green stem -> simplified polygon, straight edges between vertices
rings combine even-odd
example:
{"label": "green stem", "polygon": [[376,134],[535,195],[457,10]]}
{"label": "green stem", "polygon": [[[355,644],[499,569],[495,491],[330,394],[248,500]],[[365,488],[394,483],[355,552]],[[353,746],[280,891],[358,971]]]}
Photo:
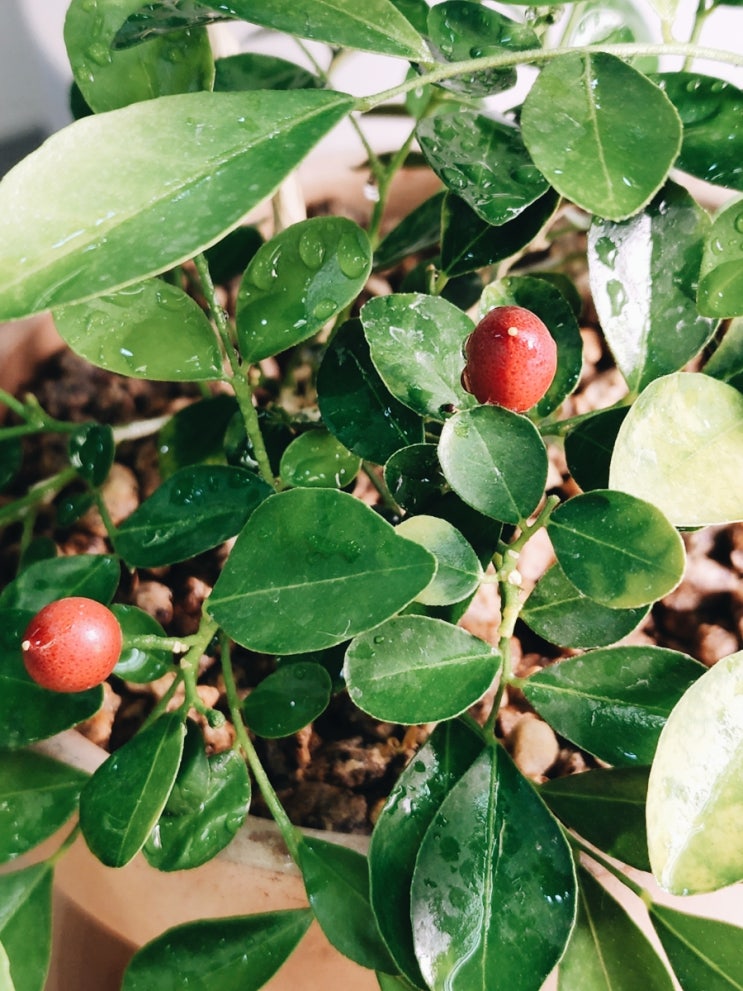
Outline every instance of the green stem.
{"label": "green stem", "polygon": [[3,389],[0,389],[0,403],[6,406],[22,419],[27,420],[29,411],[23,403],[10,393]]}
{"label": "green stem", "polygon": [[268,778],[247,731],[242,715],[242,709],[235,681],[227,641],[223,636],[222,651],[222,670],[228,704],[238,743],[249,765],[261,793],[281,833],[288,850],[295,863],[299,864],[299,854],[301,843],[301,833],[291,822]]}
{"label": "green stem", "polygon": [[[183,679],[185,691],[185,706],[206,715],[210,710],[205,706],[197,692],[197,684],[200,660],[219,629],[218,624],[204,613],[198,632],[188,639],[186,652],[180,662],[180,669]],[[184,642],[179,642],[182,646]]]}
{"label": "green stem", "polygon": [[544,64],[567,55],[612,54],[624,60],[642,56],[678,55],[687,58],[704,59],[743,67],[743,54],[689,43],[671,42],[666,43],[628,43],[601,45],[589,45],[576,48],[571,46],[559,47],[549,50],[541,48],[488,56],[440,65],[416,77],[383,91],[357,99],[355,109],[363,113],[427,84],[440,82],[457,76],[494,68],[507,68],[531,63]]}
{"label": "green stem", "polygon": [[218,301],[206,258],[201,254],[193,258],[208,305],[214,321],[224,354],[228,361],[231,369],[231,382],[261,476],[274,489],[275,482],[258,418],[258,414],[253,402],[253,392],[249,382],[244,374],[244,370],[234,346],[228,318]]}
{"label": "green stem", "polygon": [[23,517],[27,509],[49,501],[70,482],[77,478],[77,470],[71,467],[60,472],[56,475],[31,489],[29,492],[10,503],[0,509],[0,528]]}

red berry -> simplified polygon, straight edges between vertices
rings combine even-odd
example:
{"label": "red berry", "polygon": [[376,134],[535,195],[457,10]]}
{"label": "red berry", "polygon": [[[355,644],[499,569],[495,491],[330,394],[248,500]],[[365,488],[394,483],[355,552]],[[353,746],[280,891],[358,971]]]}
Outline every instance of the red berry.
{"label": "red berry", "polygon": [[465,343],[466,364],[462,376],[462,386],[474,395],[480,403],[496,404],[517,412],[528,410],[544,396],[554,377],[557,365],[557,349],[555,341],[545,324],[532,311],[516,306],[502,306],[490,310],[479,323]]}
{"label": "red berry", "polygon": [[122,646],[122,634],[120,626],[112,612],[99,602],[83,597],[68,597],[54,601],[41,609],[27,626],[21,647],[24,664],[31,678],[44,688],[59,692],[79,692],[99,684],[107,678],[118,661]]}

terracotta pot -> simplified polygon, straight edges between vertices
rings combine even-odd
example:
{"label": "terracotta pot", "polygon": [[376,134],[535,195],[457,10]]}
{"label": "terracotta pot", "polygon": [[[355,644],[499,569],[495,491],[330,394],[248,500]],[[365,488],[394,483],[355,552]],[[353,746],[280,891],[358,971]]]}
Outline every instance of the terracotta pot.
{"label": "terracotta pot", "polygon": [[[92,856],[81,837],[61,859],[55,873],[56,920],[52,971],[45,991],[117,991],[125,965],[135,950],[168,928],[194,919],[255,913],[304,906],[307,902],[301,875],[289,858],[274,822],[250,816],[231,844],[208,864],[192,870],[163,873],[152,868],[140,854],[124,868],[107,868]],[[359,991],[379,991],[373,973],[352,963],[330,945],[315,922],[298,947],[266,987],[267,991]],[[91,773],[106,758],[106,753],[72,729],[38,745],[37,750]],[[318,832],[313,834],[364,852],[368,838]]]}

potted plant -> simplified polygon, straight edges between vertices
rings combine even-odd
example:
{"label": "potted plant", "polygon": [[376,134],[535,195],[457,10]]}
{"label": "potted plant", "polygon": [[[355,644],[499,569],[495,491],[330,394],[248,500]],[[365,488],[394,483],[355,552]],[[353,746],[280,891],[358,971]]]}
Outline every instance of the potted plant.
{"label": "potted plant", "polygon": [[[693,39],[712,8],[700,5],[689,42],[674,41],[675,6],[655,4],[664,42],[647,41],[633,8],[577,4],[563,21],[552,8],[513,5],[506,12],[466,0],[370,0],[360,12],[352,3],[150,2],[72,0],[64,27],[79,118],[18,165],[0,184],[0,320],[51,311],[61,337],[90,363],[135,378],[201,383],[204,395],[163,427],[161,484],[132,513],[114,522],[103,495],[120,435],[105,423],[58,421],[31,397],[1,396],[14,417],[0,433],[4,481],[19,469],[22,438],[48,432],[67,438],[67,466],[0,508],[0,524],[17,526],[20,566],[1,591],[2,855],[9,864],[74,819],[65,839],[36,864],[0,876],[0,975],[16,991],[40,990],[47,974],[52,873],[78,833],[101,864],[121,869],[141,853],[161,871],[197,869],[225,849],[246,820],[253,790],[259,791],[302,878],[309,905],[191,922],[169,929],[135,953],[122,980],[125,991],[168,987],[261,988],[293,952],[313,918],[343,955],[376,973],[380,988],[537,990],[558,964],[561,988],[637,987],[701,989],[741,987],[740,929],[662,905],[623,867],[650,869],[666,890],[684,895],[729,886],[743,876],[740,806],[743,656],[736,651],[708,669],[680,650],[621,642],[684,577],[684,532],[742,519],[743,313],[740,89],[695,67],[695,59],[741,67],[740,53],[702,47]],[[320,715],[341,687],[359,710],[387,723],[430,726],[430,735],[391,789],[365,854],[297,830],[288,817],[258,755],[257,741],[291,735]],[[366,229],[345,216],[318,216],[279,228],[262,242],[241,224],[342,120],[364,132],[365,116],[383,111],[409,116],[408,137],[389,155],[365,143],[375,203]],[[142,685],[165,677],[168,687],[141,726],[88,777],[33,748],[98,711],[105,678]],[[172,636],[124,597],[131,579],[228,545],[194,633]],[[593,771],[536,784],[518,769],[498,735],[503,698],[519,698],[559,735],[595,758]],[[581,297],[570,278],[586,271],[598,321],[625,385],[621,399],[599,410],[570,410],[582,368]],[[206,27],[233,17],[329,46],[312,73],[269,55],[213,59]],[[34,538],[34,518],[50,502],[69,520],[94,504],[105,525],[107,551],[63,556]],[[334,67],[351,50],[398,60],[397,85],[356,98],[332,88]],[[384,207],[394,175],[421,155],[442,186],[387,232]],[[589,868],[606,869],[645,904],[668,961],[662,960]],[[517,671],[511,647],[517,623],[573,655],[537,670]],[[459,625],[471,597],[488,585],[497,588],[500,621],[492,644]],[[547,533],[556,561],[530,590],[519,567],[530,539]],[[310,344],[312,387],[303,405],[290,398],[278,375]],[[726,188],[732,198],[712,217],[679,180],[682,174]],[[246,696],[235,672],[258,657],[275,659],[269,674]],[[487,100],[512,91],[522,67],[537,71],[525,95],[498,115]],[[230,724],[234,745],[207,758],[201,730]],[[222,709],[199,693],[202,666],[219,670]],[[374,294],[369,274],[396,270],[391,292]],[[548,477],[550,451],[565,457],[565,486]],[[350,490],[361,471],[375,486]]]}

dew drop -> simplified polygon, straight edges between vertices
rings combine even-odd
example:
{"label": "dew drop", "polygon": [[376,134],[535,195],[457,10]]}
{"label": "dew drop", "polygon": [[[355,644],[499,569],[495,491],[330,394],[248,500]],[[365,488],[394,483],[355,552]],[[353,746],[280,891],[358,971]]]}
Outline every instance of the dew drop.
{"label": "dew drop", "polygon": [[307,229],[301,234],[298,244],[298,252],[303,263],[309,268],[313,270],[319,269],[325,257],[325,245],[321,237],[313,229]]}
{"label": "dew drop", "polygon": [[342,236],[337,247],[337,256],[339,265],[344,275],[350,279],[357,279],[365,272],[367,265],[367,254],[363,250],[356,234],[347,233]]}
{"label": "dew drop", "polygon": [[337,306],[334,300],[325,299],[318,302],[313,308],[312,313],[313,317],[319,320],[327,320],[336,312]]}
{"label": "dew drop", "polygon": [[100,66],[109,65],[112,61],[112,54],[110,48],[102,42],[97,42],[90,45],[86,54],[91,61]]}

